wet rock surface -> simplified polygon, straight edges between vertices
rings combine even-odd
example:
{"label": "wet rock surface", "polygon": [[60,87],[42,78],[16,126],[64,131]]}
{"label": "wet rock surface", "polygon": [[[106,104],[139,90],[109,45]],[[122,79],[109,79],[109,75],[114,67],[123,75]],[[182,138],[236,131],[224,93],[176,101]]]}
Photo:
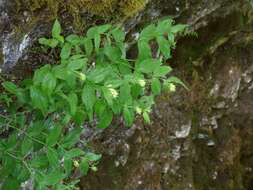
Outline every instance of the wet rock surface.
{"label": "wet rock surface", "polygon": [[[185,0],[181,1],[175,0],[160,0],[151,3],[141,16],[131,21],[131,28],[141,26],[153,19],[164,16],[174,16],[178,22],[188,23],[198,34],[198,38],[187,36],[179,40],[177,48],[174,53],[174,58],[167,63],[175,67],[178,76],[183,79],[189,87],[189,91],[179,88],[175,94],[165,94],[157,99],[157,103],[153,110],[151,125],[144,125],[142,120],[138,119],[132,128],[127,128],[119,124],[100,132],[89,131],[84,135],[95,149],[103,154],[103,158],[100,163],[98,172],[92,173],[81,179],[80,186],[83,190],[208,190],[253,190],[253,60],[253,42],[252,9],[248,1],[218,0]],[[12,26],[6,28],[8,21],[21,24],[20,20],[13,19],[7,7],[12,5],[9,1],[0,1],[0,34],[2,53],[0,60],[17,75],[20,71],[19,63],[15,68],[8,65],[14,65],[21,57],[21,63],[26,63],[38,61],[33,54],[26,53],[41,34],[47,34],[50,23],[34,25],[19,37]],[[24,69],[33,70],[32,65],[27,65]],[[30,16],[25,14],[21,20]],[[1,6],[7,2],[6,6]]]}

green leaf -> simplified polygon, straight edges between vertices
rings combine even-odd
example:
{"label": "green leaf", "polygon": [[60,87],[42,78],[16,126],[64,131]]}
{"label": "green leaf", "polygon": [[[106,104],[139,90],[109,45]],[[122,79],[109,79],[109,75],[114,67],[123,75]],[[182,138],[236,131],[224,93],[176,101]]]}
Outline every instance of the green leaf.
{"label": "green leaf", "polygon": [[56,144],[60,137],[61,136],[62,128],[60,125],[56,124],[53,129],[49,132],[49,134],[46,139],[46,142],[47,146],[52,147],[55,145],[56,145]]}
{"label": "green leaf", "polygon": [[73,117],[74,116],[77,110],[78,100],[78,99],[77,95],[73,92],[72,91],[69,95],[67,100],[69,104],[70,108],[70,113]]}
{"label": "green leaf", "polygon": [[55,77],[59,79],[66,80],[66,76],[67,76],[69,75],[69,71],[68,70],[65,66],[61,65],[55,65],[57,66],[53,67],[52,72]]}
{"label": "green leaf", "polygon": [[154,24],[152,24],[148,26],[143,29],[140,35],[140,40],[143,40],[148,41],[155,37],[156,35],[156,28]]}
{"label": "green leaf", "polygon": [[10,82],[6,81],[8,82],[3,82],[2,85],[5,89],[6,90],[11,93],[13,94],[17,94],[18,88],[14,83]]}
{"label": "green leaf", "polygon": [[159,95],[161,92],[161,84],[159,80],[160,79],[154,78],[151,83],[151,89],[153,94],[155,95]]}
{"label": "green leaf", "polygon": [[47,111],[48,105],[48,101],[46,97],[41,91],[40,89],[34,86],[33,85],[30,89],[30,93],[31,101],[33,102],[31,102],[35,109],[36,108],[40,110],[45,114]]}
{"label": "green leaf", "polygon": [[170,32],[173,21],[172,19],[166,19],[162,21],[159,21],[156,29],[157,33],[162,36],[165,34]]}
{"label": "green leaf", "polygon": [[55,76],[51,73],[50,72],[48,73],[45,75],[44,74],[44,78],[42,82],[42,90],[47,94],[50,96],[53,93],[56,86],[56,80]]}
{"label": "green leaf", "polygon": [[57,184],[61,182],[61,180],[63,180],[65,176],[66,175],[59,170],[54,170],[52,171],[46,175],[45,174],[45,178],[44,181],[46,185],[53,185]]}
{"label": "green leaf", "polygon": [[18,181],[16,181],[18,180],[11,177],[9,177],[6,179],[5,180],[1,188],[1,190],[15,190],[13,189],[17,190],[20,189],[20,185]]}
{"label": "green leaf", "polygon": [[30,176],[31,175],[29,171],[25,166],[21,166],[18,171],[17,180],[20,182],[24,182],[28,180],[29,180]]}
{"label": "green leaf", "polygon": [[83,158],[80,164],[79,168],[82,175],[87,175],[87,174],[89,170],[89,164],[87,159],[85,158]]}
{"label": "green leaf", "polygon": [[55,149],[49,148],[47,150],[47,156],[49,163],[52,167],[58,167],[58,154]]}
{"label": "green leaf", "polygon": [[66,37],[66,41],[70,43],[75,46],[76,45],[78,45],[81,41],[80,37],[78,35],[72,34]]}
{"label": "green leaf", "polygon": [[166,58],[164,59],[168,59],[171,58],[171,49],[169,41],[162,36],[158,37],[157,38],[157,42],[159,46],[159,49],[164,57]]}
{"label": "green leaf", "polygon": [[103,113],[99,119],[99,123],[97,127],[103,129],[107,128],[111,123],[113,118],[113,112],[111,110],[107,109],[103,112]]}
{"label": "green leaf", "polygon": [[96,34],[94,37],[94,43],[95,51],[98,53],[100,46],[101,41],[101,37],[100,34]]}
{"label": "green leaf", "polygon": [[51,71],[51,65],[47,64],[45,65],[39,69],[35,71],[35,73],[33,77],[33,84],[37,86],[41,84],[43,82],[45,75]]}
{"label": "green leaf", "polygon": [[66,152],[64,155],[64,159],[68,160],[69,159],[70,159],[84,155],[84,151],[82,151],[82,150],[78,148],[75,148],[71,149],[72,150]]}
{"label": "green leaf", "polygon": [[148,112],[143,112],[143,116],[144,120],[147,124],[150,124],[151,123],[150,118]]}
{"label": "green leaf", "polygon": [[64,168],[67,175],[69,175],[71,172],[73,168],[72,160],[70,159],[68,160],[64,159],[64,163],[62,164],[64,164]]}
{"label": "green leaf", "polygon": [[173,76],[169,78],[164,82],[167,83],[173,83],[181,85],[188,90],[190,89],[178,78]]}
{"label": "green leaf", "polygon": [[89,110],[93,110],[93,107],[96,101],[96,97],[97,99],[96,95],[95,88],[93,88],[93,87],[89,85],[85,85],[82,91],[82,100],[88,111]]}
{"label": "green leaf", "polygon": [[93,44],[91,39],[85,38],[83,41],[84,46],[85,50],[87,56],[90,57],[93,51]]}
{"label": "green leaf", "polygon": [[61,26],[58,20],[56,19],[53,26],[52,31],[52,36],[57,36],[61,34]]}
{"label": "green leaf", "polygon": [[88,60],[85,58],[74,58],[73,56],[70,60],[68,65],[67,66],[68,69],[71,70],[76,71],[74,70],[84,69],[84,68],[86,65]]}
{"label": "green leaf", "polygon": [[109,24],[105,24],[103,25],[97,26],[97,31],[100,35],[101,34],[106,32],[113,26]]}
{"label": "green leaf", "polygon": [[103,87],[102,89],[104,97],[106,100],[109,106],[112,106],[113,104],[113,98],[114,98],[112,93],[108,87]]}
{"label": "green leaf", "polygon": [[107,45],[109,46],[106,46],[104,50],[105,54],[111,61],[118,62],[121,58],[122,54],[120,49],[116,47],[114,47]]}
{"label": "green leaf", "polygon": [[111,73],[111,69],[110,69],[106,67],[107,68],[96,68],[92,70],[92,71],[88,73],[87,78],[91,81],[95,83],[99,83],[103,81],[106,77],[108,75]]}
{"label": "green leaf", "polygon": [[89,161],[94,162],[100,160],[102,156],[101,154],[95,154],[91,152],[88,152],[85,156],[88,160]]}
{"label": "green leaf", "polygon": [[110,32],[112,33],[113,37],[114,38],[116,42],[123,42],[125,39],[125,34],[122,30],[121,28],[117,27],[115,28]]}
{"label": "green leaf", "polygon": [[126,104],[130,104],[132,103],[131,88],[129,83],[128,82],[124,82],[121,86],[120,89],[120,93],[119,97],[120,101],[123,105]]}
{"label": "green leaf", "polygon": [[154,72],[159,66],[160,64],[161,66],[161,62],[159,60],[151,59],[147,59],[145,60],[141,62],[139,62],[141,63],[137,65],[137,70],[141,71],[141,72],[149,74],[150,73]]}
{"label": "green leaf", "polygon": [[150,47],[148,42],[144,40],[140,40],[139,42],[138,40],[138,61],[143,61],[143,60],[152,58],[151,48]]}
{"label": "green leaf", "polygon": [[22,142],[21,147],[21,151],[22,155],[25,155],[31,151],[32,151],[33,145],[33,141],[27,137],[26,136]]}
{"label": "green leaf", "polygon": [[173,34],[176,34],[180,32],[184,32],[185,30],[188,26],[188,25],[181,24],[177,24],[177,25],[172,26],[171,31]]}
{"label": "green leaf", "polygon": [[86,114],[87,115],[83,110],[79,108],[76,113],[73,117],[73,119],[76,125],[77,124],[79,126],[81,126],[84,122],[86,118]]}
{"label": "green leaf", "polygon": [[41,168],[39,169],[43,168],[47,168],[49,163],[48,160],[47,156],[45,155],[37,155],[32,159],[31,163],[31,167],[36,168]]}
{"label": "green leaf", "polygon": [[125,105],[123,111],[123,115],[125,122],[126,126],[130,127],[130,125],[131,127],[134,121],[134,114],[132,109],[129,109],[127,105]]}
{"label": "green leaf", "polygon": [[157,67],[154,71],[154,77],[164,77],[173,70],[172,69],[170,66],[159,66],[161,67]]}
{"label": "green leaf", "polygon": [[59,42],[55,39],[51,39],[41,38],[40,37],[39,42],[41,45],[50,46],[48,47],[53,48],[57,47],[58,43]]}
{"label": "green leaf", "polygon": [[69,132],[67,134],[64,138],[62,143],[61,144],[62,147],[64,148],[68,148],[72,146],[78,142],[80,138],[81,132],[82,134],[83,129],[79,127],[78,127],[76,128],[75,128]]}
{"label": "green leaf", "polygon": [[53,38],[54,38],[61,42],[62,43],[64,43],[64,38],[60,35],[61,33],[61,26],[58,20],[56,19],[53,26],[52,30],[52,34]]}
{"label": "green leaf", "polygon": [[70,43],[65,43],[61,51],[60,55],[61,59],[68,59],[69,58],[71,54],[72,46]]}

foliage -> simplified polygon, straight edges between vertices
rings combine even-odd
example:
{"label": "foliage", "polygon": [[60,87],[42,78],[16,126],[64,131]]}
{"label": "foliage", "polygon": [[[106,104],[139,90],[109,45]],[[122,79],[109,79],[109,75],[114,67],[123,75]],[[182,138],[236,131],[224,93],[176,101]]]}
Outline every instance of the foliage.
{"label": "foliage", "polygon": [[[89,169],[96,171],[96,165],[102,156],[91,152],[80,138],[83,130],[83,125],[95,122],[98,128],[104,129],[111,125],[114,116],[123,116],[125,125],[131,127],[137,115],[142,115],[146,123],[150,123],[149,114],[154,103],[154,99],[164,89],[168,91],[175,91],[175,84],[184,85],[177,77],[167,75],[173,70],[170,66],[164,64],[167,59],[171,57],[171,50],[175,45],[175,38],[177,34],[185,31],[186,25],[174,25],[172,20],[168,19],[148,26],[141,32],[138,41],[138,56],[135,61],[127,59],[126,52],[125,34],[120,27],[108,24],[90,28],[85,36],[79,36],[72,34],[66,37],[62,36],[60,23],[56,20],[52,30],[52,39],[42,38],[38,41],[48,48],[58,48],[60,58],[59,63],[52,65],[47,64],[35,71],[33,78],[25,80],[18,86],[11,82],[6,82],[2,84],[5,90],[0,97],[1,103],[6,109],[0,116],[1,131],[7,131],[5,136],[0,138],[0,180],[3,184],[2,190],[18,189],[20,184],[31,178],[36,190],[52,189],[56,190],[69,189],[74,189],[76,181],[72,179],[73,173],[78,172],[82,175],[86,175]],[[151,44],[158,44],[157,50],[151,49]]]}

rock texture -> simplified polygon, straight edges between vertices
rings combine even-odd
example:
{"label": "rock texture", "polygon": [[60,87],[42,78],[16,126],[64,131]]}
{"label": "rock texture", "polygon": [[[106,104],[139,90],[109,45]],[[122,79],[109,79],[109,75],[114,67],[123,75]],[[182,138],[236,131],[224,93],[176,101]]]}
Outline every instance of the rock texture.
{"label": "rock texture", "polygon": [[[137,17],[128,22],[129,31],[134,33],[135,29],[157,18],[165,16],[172,16],[179,22],[188,23],[194,31],[198,33],[198,37],[187,36],[178,40],[177,48],[174,53],[174,58],[167,63],[173,66],[177,75],[184,80],[189,87],[189,91],[179,88],[175,94],[165,94],[158,98],[152,114],[152,125],[148,126],[143,124],[142,120],[138,118],[133,128],[127,128],[123,126],[113,126],[101,132],[87,131],[86,136],[92,145],[103,155],[98,172],[94,172],[81,179],[80,186],[83,190],[216,190],[253,190],[253,64],[253,34],[252,9],[248,0],[158,0],[150,3],[146,10]],[[0,35],[2,51],[2,60],[13,73],[19,73],[21,64],[38,61],[28,47],[34,47],[35,40],[42,34],[48,33],[48,24],[35,24],[18,38],[13,26],[3,27],[10,21],[15,25],[25,22],[24,18],[29,18],[29,12],[23,14],[18,20],[11,17],[10,10],[3,9],[3,4],[8,2],[8,6],[12,6],[11,1],[0,0]],[[21,58],[20,64],[15,67],[11,67]],[[30,65],[26,65],[25,70],[34,69]]]}

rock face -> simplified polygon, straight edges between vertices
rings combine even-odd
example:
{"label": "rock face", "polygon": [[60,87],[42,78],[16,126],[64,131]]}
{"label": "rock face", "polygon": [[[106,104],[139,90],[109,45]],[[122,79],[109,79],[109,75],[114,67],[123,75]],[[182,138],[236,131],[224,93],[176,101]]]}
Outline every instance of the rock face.
{"label": "rock face", "polygon": [[[198,37],[186,37],[179,39],[177,47],[174,53],[174,58],[168,62],[175,68],[177,75],[186,82],[190,89],[189,91],[179,88],[175,94],[165,95],[158,98],[152,114],[152,125],[146,126],[139,118],[133,127],[129,129],[123,126],[109,128],[101,133],[91,134],[90,141],[97,151],[104,154],[97,173],[91,173],[82,179],[79,186],[84,190],[218,190],[253,190],[253,71],[253,44],[252,9],[248,0],[158,0],[151,3],[138,19],[131,20],[132,26],[140,26],[155,18],[169,15],[174,17],[179,22],[188,23],[198,33]],[[19,58],[25,58],[26,47],[30,47],[38,35],[34,35],[48,32],[47,27],[36,25],[20,37],[17,41],[13,40],[16,33],[10,33],[5,31],[15,31],[2,26],[10,20],[14,23],[20,23],[22,19],[16,20],[10,16],[9,12],[2,7],[12,6],[11,1],[0,0],[1,19],[0,24],[0,37],[4,63],[15,64]],[[25,59],[33,60],[33,55]],[[22,17],[29,17],[29,12]],[[1,6],[8,2],[8,6]]]}
{"label": "rock face", "polygon": [[253,50],[251,19],[251,9],[246,1],[171,1],[161,0],[159,4],[155,3],[147,10],[147,16],[166,15],[176,15],[177,20],[191,24],[198,34],[198,38],[186,37],[179,40],[174,59],[169,61],[175,68],[191,89],[190,92],[179,88],[175,95],[163,95],[157,99],[157,104],[153,112],[153,123],[149,126],[145,126],[142,121],[138,120],[133,128],[129,129],[122,127],[108,129],[102,134],[95,137],[93,142],[99,151],[103,152],[104,157],[97,173],[93,173],[82,179],[81,184],[82,189],[89,190],[116,190],[120,189],[127,190],[247,190],[253,189],[253,151],[252,147],[253,121]]}

